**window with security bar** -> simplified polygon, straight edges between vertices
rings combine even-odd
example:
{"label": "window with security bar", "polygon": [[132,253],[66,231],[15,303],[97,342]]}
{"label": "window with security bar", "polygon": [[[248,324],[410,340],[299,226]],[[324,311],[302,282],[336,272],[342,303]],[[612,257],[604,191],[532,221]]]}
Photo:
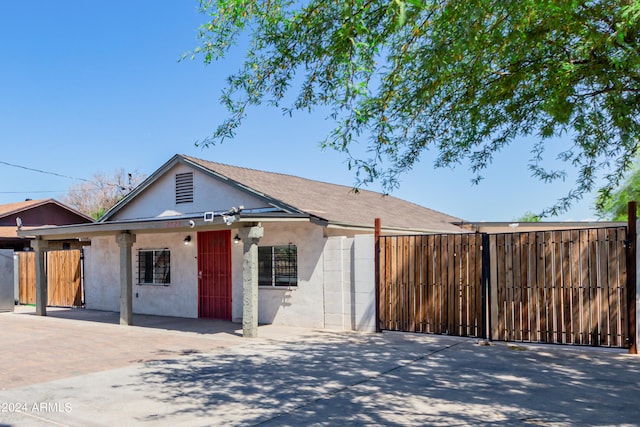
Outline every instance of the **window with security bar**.
{"label": "window with security bar", "polygon": [[298,281],[297,266],[297,246],[291,245],[271,246],[263,246],[258,248],[258,277],[260,286],[286,287],[297,286]]}
{"label": "window with security bar", "polygon": [[138,251],[138,284],[143,285],[167,285],[171,283],[170,270],[170,252],[168,249],[152,250],[141,250]]}

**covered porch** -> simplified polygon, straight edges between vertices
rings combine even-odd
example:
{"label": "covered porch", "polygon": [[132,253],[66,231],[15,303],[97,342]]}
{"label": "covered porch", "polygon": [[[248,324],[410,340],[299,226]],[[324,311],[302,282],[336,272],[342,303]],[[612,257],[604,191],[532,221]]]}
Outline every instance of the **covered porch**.
{"label": "covered porch", "polygon": [[133,325],[137,320],[133,314],[134,256],[132,248],[138,236],[148,234],[160,234],[183,232],[190,237],[184,244],[190,243],[191,234],[201,231],[231,230],[242,242],[242,333],[243,337],[256,337],[258,333],[258,272],[257,265],[258,259],[257,250],[258,242],[265,232],[260,222],[253,220],[246,221],[238,220],[232,227],[220,217],[213,221],[203,219],[202,217],[162,218],[139,221],[121,221],[34,229],[20,232],[26,237],[32,237],[32,247],[35,253],[36,273],[36,315],[47,316],[47,281],[44,262],[46,252],[62,247],[64,241],[65,247],[79,247],[89,245],[92,239],[98,237],[112,239],[118,246],[119,300],[119,324],[124,325]]}

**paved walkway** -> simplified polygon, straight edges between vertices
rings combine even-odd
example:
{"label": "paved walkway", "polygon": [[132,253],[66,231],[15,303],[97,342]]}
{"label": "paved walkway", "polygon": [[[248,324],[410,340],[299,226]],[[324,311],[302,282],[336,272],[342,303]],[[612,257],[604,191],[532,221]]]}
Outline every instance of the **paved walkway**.
{"label": "paved walkway", "polygon": [[134,317],[137,327],[116,326],[117,314],[75,310],[51,312],[52,317],[42,318],[30,314],[0,313],[0,327],[7,340],[0,349],[0,426],[49,426],[174,425],[197,426],[220,425],[392,425],[490,425],[494,426],[531,425],[640,425],[640,358],[619,351],[551,346],[476,345],[474,340],[449,337],[394,333],[374,334],[341,333],[290,328],[260,327],[259,339],[242,339],[237,325],[221,322],[142,316]]}

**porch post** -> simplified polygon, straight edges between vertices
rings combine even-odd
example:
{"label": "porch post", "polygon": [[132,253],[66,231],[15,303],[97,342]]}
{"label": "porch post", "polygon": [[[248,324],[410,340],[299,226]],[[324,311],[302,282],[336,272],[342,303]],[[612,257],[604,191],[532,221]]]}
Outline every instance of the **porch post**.
{"label": "porch post", "polygon": [[48,241],[40,239],[31,240],[31,246],[35,252],[36,300],[36,314],[40,316],[46,316],[46,309],[48,301],[48,293],[46,269],[45,265],[46,261],[46,252],[48,248]]}
{"label": "porch post", "polygon": [[264,232],[264,228],[259,225],[239,229],[238,233],[243,242],[243,321],[243,336],[250,338],[257,337],[258,315],[258,243]]}
{"label": "porch post", "polygon": [[135,235],[125,232],[116,236],[116,240],[120,249],[120,325],[132,325],[132,320],[132,246],[136,239]]}

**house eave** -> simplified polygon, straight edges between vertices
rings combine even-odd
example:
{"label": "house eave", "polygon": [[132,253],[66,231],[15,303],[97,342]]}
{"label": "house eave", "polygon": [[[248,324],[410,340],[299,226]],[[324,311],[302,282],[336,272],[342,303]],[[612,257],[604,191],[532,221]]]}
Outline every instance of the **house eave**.
{"label": "house eave", "polygon": [[[383,223],[382,228],[382,232],[387,232],[396,234],[401,233],[435,234],[450,233],[454,234],[456,233],[465,234],[470,232],[463,230],[456,231],[431,228],[413,228],[405,227],[385,226]],[[373,232],[374,228],[373,220],[371,224],[355,224],[340,222],[329,221],[325,226],[332,229],[341,229],[357,231],[369,230]]]}
{"label": "house eave", "polygon": [[[18,231],[18,236],[26,238],[37,238],[45,240],[76,239],[82,239],[100,236],[113,235],[125,232],[130,232],[135,234],[180,232],[182,231],[237,228],[228,226],[221,216],[214,217],[213,221],[205,221],[202,213],[169,217],[114,221],[89,224],[79,224],[50,227],[39,227]],[[273,213],[275,214],[257,213],[253,214],[242,214],[234,224],[262,222],[292,222],[309,221],[309,216],[304,214]]]}

